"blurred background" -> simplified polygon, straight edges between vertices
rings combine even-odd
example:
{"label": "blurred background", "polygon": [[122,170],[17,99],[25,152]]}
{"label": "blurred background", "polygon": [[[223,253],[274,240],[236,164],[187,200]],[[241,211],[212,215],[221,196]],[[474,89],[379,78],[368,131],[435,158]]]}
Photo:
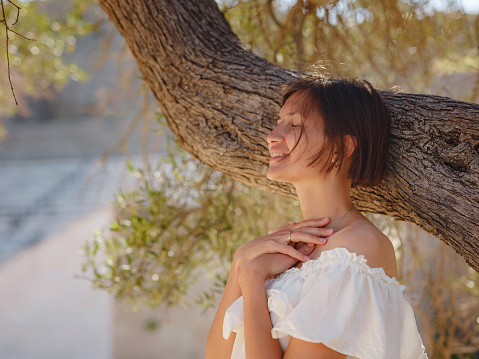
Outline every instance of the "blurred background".
{"label": "blurred background", "polygon": [[[10,29],[8,44],[4,31],[0,31],[0,175],[0,359],[47,358],[204,358],[205,339],[235,250],[241,244],[282,224],[301,220],[297,201],[277,197],[238,183],[196,161],[175,143],[123,40],[95,1],[57,0],[4,2],[5,16]],[[282,67],[305,70],[315,65],[342,69],[364,77],[383,90],[397,87],[406,92],[435,94],[475,103],[479,102],[479,2],[475,0],[452,1],[428,0],[309,0],[218,0],[217,4],[246,47]],[[396,248],[401,282],[407,286],[405,294],[414,308],[423,340],[430,358],[479,358],[479,276],[450,248],[412,224],[395,221],[386,216],[367,215],[393,242]],[[9,74],[19,106],[12,95]]]}

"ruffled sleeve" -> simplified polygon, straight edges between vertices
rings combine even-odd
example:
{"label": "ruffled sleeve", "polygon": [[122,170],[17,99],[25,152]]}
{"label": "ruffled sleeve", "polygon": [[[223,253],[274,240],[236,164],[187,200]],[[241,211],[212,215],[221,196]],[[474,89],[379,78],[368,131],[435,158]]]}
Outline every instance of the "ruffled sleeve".
{"label": "ruffled sleeve", "polygon": [[224,339],[229,339],[232,333],[237,333],[243,329],[244,325],[243,297],[240,297],[228,308],[225,314],[223,325],[223,335]]}
{"label": "ruffled sleeve", "polygon": [[321,343],[343,354],[362,359],[370,358],[379,359],[422,359],[427,358],[417,329],[413,311],[409,304],[403,297],[404,286],[399,285],[396,279],[388,277],[381,268],[369,268],[364,257],[348,252],[344,247],[322,252],[320,259],[305,263],[301,269],[287,273],[278,280],[287,283],[294,275],[296,283],[300,282],[301,286],[296,298],[286,296],[281,288],[267,290],[268,298],[268,306],[272,316],[278,317],[273,323],[272,336],[279,339],[289,336],[310,342]]}
{"label": "ruffled sleeve", "polygon": [[231,359],[242,359],[246,358],[244,336],[244,318],[243,301],[243,297],[240,297],[228,308],[225,314],[223,325],[223,337],[228,340],[232,333],[236,333],[234,345],[232,350]]}

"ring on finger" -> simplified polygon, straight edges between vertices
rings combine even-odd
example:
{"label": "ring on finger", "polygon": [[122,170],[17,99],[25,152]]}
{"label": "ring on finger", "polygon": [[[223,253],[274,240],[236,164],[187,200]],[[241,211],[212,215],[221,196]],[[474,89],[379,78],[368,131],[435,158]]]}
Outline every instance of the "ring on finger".
{"label": "ring on finger", "polygon": [[291,235],[294,230],[290,230],[288,236],[288,240],[291,241]]}

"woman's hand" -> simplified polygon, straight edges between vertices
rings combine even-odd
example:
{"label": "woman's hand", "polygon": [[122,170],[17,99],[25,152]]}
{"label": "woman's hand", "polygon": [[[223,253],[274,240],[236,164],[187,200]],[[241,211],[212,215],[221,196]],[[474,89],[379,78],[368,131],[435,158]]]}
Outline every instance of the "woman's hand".
{"label": "woman's hand", "polygon": [[240,274],[246,263],[264,254],[283,254],[294,260],[288,268],[298,261],[304,262],[310,259],[303,252],[293,246],[301,242],[312,244],[310,254],[315,245],[324,245],[327,241],[327,236],[333,234],[332,230],[321,228],[329,223],[329,218],[306,220],[296,224],[295,223],[284,226],[265,236],[257,238],[240,246],[236,252],[234,257],[233,264]]}
{"label": "woman's hand", "polygon": [[[266,253],[268,254],[263,254],[247,262],[243,268],[239,278],[239,282],[241,287],[243,286],[245,280],[252,280],[264,282],[264,281],[277,275],[292,267],[297,261],[297,259],[285,254],[277,253]],[[298,251],[307,256],[315,249],[315,245],[310,243],[301,243],[297,248]]]}

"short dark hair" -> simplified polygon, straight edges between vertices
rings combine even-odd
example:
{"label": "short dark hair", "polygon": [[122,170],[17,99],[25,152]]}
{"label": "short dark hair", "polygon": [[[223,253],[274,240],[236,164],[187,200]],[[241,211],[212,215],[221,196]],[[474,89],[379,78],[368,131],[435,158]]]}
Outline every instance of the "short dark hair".
{"label": "short dark hair", "polygon": [[[328,157],[322,169],[329,173],[337,163],[341,166],[344,159],[345,146],[343,137],[348,134],[354,136],[357,145],[351,157],[351,165],[348,171],[348,176],[352,181],[352,185],[374,186],[380,184],[386,165],[386,158],[390,134],[390,117],[381,96],[367,80],[355,78],[334,77],[319,73],[314,73],[288,83],[283,88],[281,107],[294,94],[298,94],[300,103],[299,110],[303,118],[307,118],[311,113],[315,113],[323,120],[326,143],[308,165],[310,166],[318,162],[325,153]],[[335,148],[339,150],[339,157],[332,161]]]}

